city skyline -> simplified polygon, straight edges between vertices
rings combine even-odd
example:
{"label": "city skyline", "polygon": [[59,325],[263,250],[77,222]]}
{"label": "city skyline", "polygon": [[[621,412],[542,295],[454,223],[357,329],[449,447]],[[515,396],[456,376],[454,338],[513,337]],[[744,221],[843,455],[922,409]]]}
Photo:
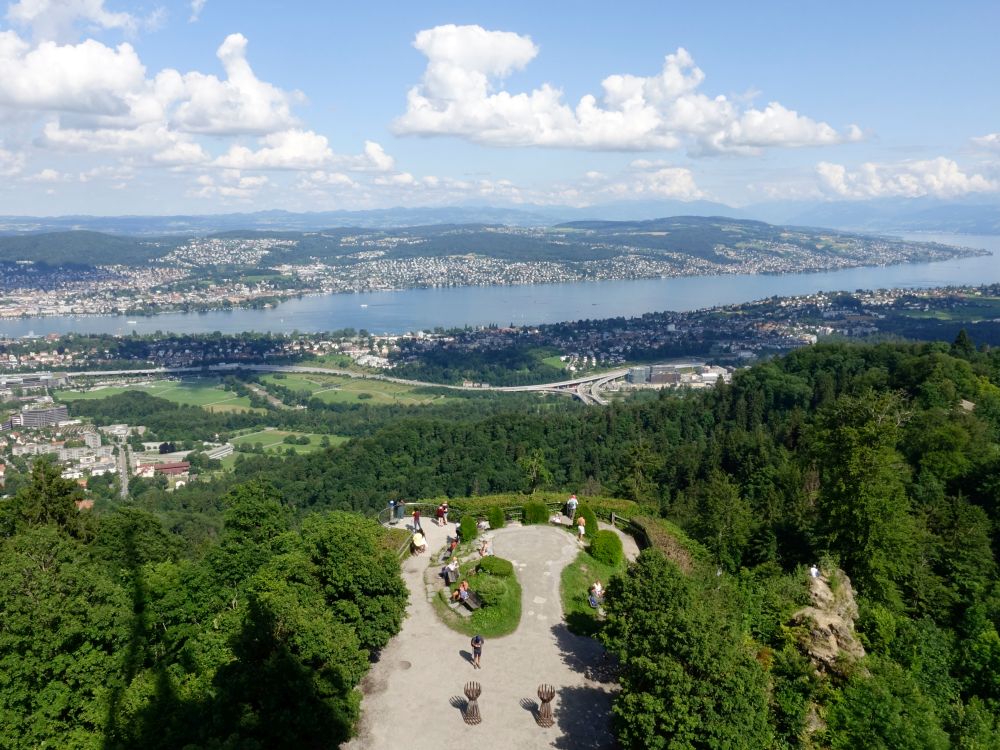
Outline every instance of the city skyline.
{"label": "city skyline", "polygon": [[616,14],[592,2],[561,11],[523,5],[409,8],[380,3],[362,8],[297,7],[293,13],[214,0],[154,4],[85,0],[24,0],[7,4],[0,22],[0,213],[42,215],[252,211],[273,208],[300,211],[467,204],[584,206],[627,200],[712,200],[740,206],[768,200],[859,200],[893,197],[996,199],[1000,188],[1000,102],[984,94],[1000,83],[991,52],[990,31],[1000,23],[1000,8],[985,2],[944,8],[926,2],[909,5],[906,13],[856,4],[805,10],[777,2],[749,9],[723,3],[709,11],[632,2]]}

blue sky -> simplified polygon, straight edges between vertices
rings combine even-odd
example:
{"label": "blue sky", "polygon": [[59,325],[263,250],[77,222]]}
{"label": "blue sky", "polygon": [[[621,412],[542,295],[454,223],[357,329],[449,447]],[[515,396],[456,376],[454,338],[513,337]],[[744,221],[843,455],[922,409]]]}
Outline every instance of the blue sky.
{"label": "blue sky", "polygon": [[98,214],[349,209],[403,205],[590,205],[624,200],[705,199],[741,205],[770,200],[833,200],[920,197],[996,201],[1000,190],[1000,68],[995,45],[1000,9],[997,2],[929,3],[618,3],[376,3],[197,2],[131,3],[112,0],[22,0],[7,4],[0,21],[0,214]]}

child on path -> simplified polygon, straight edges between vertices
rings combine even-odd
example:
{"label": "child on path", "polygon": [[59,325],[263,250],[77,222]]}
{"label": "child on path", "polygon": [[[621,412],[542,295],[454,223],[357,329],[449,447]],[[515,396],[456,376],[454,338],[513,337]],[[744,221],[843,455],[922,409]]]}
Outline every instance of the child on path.
{"label": "child on path", "polygon": [[481,636],[477,634],[472,639],[470,644],[473,650],[473,664],[474,668],[478,669],[482,668],[480,662],[484,640]]}
{"label": "child on path", "polygon": [[581,514],[577,519],[578,537],[578,541],[583,541],[586,528],[586,518]]}
{"label": "child on path", "polygon": [[422,531],[420,520],[420,510],[415,508],[413,512],[412,517],[414,531]]}

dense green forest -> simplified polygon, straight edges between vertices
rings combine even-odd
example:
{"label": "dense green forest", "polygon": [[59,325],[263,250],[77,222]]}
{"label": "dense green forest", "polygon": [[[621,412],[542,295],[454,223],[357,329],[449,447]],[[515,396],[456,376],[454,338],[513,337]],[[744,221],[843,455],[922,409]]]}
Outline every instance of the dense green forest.
{"label": "dense green forest", "polygon": [[[47,511],[34,482],[4,512],[1,605],[22,629],[5,627],[0,658],[22,670],[3,692],[2,720],[18,732],[57,726],[108,732],[107,716],[167,737],[188,713],[212,712],[215,700],[259,716],[267,707],[251,685],[220,694],[221,675],[272,664],[270,653],[249,652],[242,631],[272,622],[255,605],[302,607],[302,628],[321,610],[345,633],[322,641],[336,646],[342,686],[355,684],[353,627],[359,651],[376,649],[393,632],[394,620],[369,638],[339,601],[321,572],[341,562],[316,555],[320,537],[343,523],[368,540],[362,520],[336,512],[381,510],[389,500],[557,489],[626,497],[677,525],[705,551],[691,568],[651,550],[608,588],[608,621],[601,636],[622,665],[613,721],[624,747],[994,748],[1000,745],[1000,590],[997,573],[1000,473],[1000,352],[978,351],[964,333],[952,344],[820,345],[738,372],[731,384],[683,396],[672,392],[592,410],[560,402],[450,410],[443,405],[416,412],[389,408],[351,442],[321,452],[289,458],[256,455],[239,459],[234,473],[172,493],[140,482],[130,507],[93,519],[95,531],[69,511]],[[857,603],[856,636],[866,655],[817,664],[808,650],[810,627],[792,615],[809,603],[806,566],[821,566],[834,588],[851,589]],[[336,724],[347,725],[357,705],[308,671],[317,654],[295,654]],[[44,642],[27,624],[51,616],[54,598],[71,596],[79,608],[64,637]],[[233,510],[247,494],[273,511],[273,521],[241,523]],[[87,409],[139,408],[150,402],[115,397],[88,404]],[[121,651],[106,638],[141,642],[126,665],[107,655]],[[155,550],[131,553],[121,540],[134,520],[136,538]],[[237,550],[255,550],[253,563],[218,562]],[[22,664],[12,655],[36,648],[52,657]],[[160,695],[177,709],[165,712],[143,713]],[[90,693],[73,711],[52,709],[72,702],[82,685]],[[220,736],[235,736],[222,710]],[[247,605],[227,611],[230,591]],[[311,577],[289,561],[309,559]],[[120,686],[117,700],[96,685]],[[44,570],[31,560],[58,560]]]}
{"label": "dense green forest", "polygon": [[247,483],[220,498],[224,524],[217,541],[195,551],[151,514],[129,506],[97,519],[76,510],[77,485],[59,478],[57,469],[39,460],[30,483],[0,509],[0,662],[0,735],[4,748],[326,748],[350,736],[358,714],[360,694],[355,688],[375,655],[399,628],[407,599],[396,556],[381,545],[382,530],[375,522],[354,514],[328,513],[293,522],[293,515],[267,484]]}
{"label": "dense green forest", "polygon": [[[683,587],[697,611],[677,612],[686,634],[702,633],[709,652],[738,632],[747,646],[731,654],[753,678],[758,694],[739,710],[767,712],[761,733],[741,746],[800,746],[812,712],[826,718],[825,743],[835,747],[994,747],[997,737],[1000,596],[996,560],[1000,458],[1000,354],[978,352],[964,335],[954,344],[810,347],[738,374],[731,385],[683,398],[665,393],[656,400],[592,410],[509,413],[468,420],[402,419],[340,448],[283,462],[265,457],[249,458],[239,469],[244,476],[268,476],[301,510],[331,507],[374,510],[389,497],[459,496],[530,489],[532,474],[554,487],[580,488],[633,498],[673,521],[708,548],[730,595],[708,596],[717,584],[715,574],[663,585]],[[788,583],[803,566],[826,558],[843,568],[853,581],[860,605],[859,634],[868,654],[865,665],[821,680],[797,646],[797,632],[783,620],[803,601],[803,592]],[[668,700],[650,687],[664,678],[650,673],[636,682],[635,706]],[[661,712],[653,709],[622,726],[658,727],[667,739],[674,736]],[[714,730],[706,716],[692,716],[692,746],[707,746]],[[689,664],[676,639],[660,639],[662,660]],[[741,722],[725,703],[726,690],[714,693],[720,723]],[[720,665],[702,672],[698,679],[715,682]],[[640,568],[633,574],[640,583],[655,574]],[[706,631],[704,617],[719,627]]]}
{"label": "dense green forest", "polygon": [[111,235],[89,231],[67,231],[61,232],[0,236],[0,260],[11,261],[29,260],[54,266],[133,265],[143,265],[168,253],[184,241],[174,238],[150,239]]}

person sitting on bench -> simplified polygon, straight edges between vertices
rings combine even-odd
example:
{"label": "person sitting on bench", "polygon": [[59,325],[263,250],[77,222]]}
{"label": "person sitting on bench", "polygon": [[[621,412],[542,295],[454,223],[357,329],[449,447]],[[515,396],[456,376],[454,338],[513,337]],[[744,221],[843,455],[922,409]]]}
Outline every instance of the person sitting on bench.
{"label": "person sitting on bench", "polygon": [[454,601],[463,602],[467,600],[469,595],[469,587],[467,581],[463,581],[452,593],[451,599]]}
{"label": "person sitting on bench", "polygon": [[441,573],[445,580],[449,584],[454,583],[458,578],[458,574],[459,568],[457,559],[452,559],[450,563],[442,568],[442,572]]}

